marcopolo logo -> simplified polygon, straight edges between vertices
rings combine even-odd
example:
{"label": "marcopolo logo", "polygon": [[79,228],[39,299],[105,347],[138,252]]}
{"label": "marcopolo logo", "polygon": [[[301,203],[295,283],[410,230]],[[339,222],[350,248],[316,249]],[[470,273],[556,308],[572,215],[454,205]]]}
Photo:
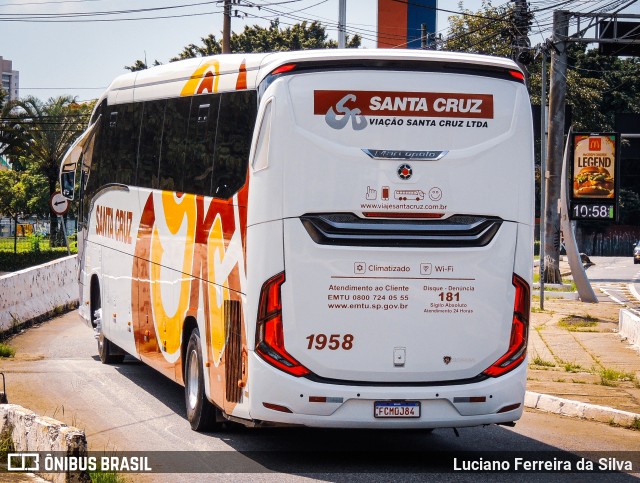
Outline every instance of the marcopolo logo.
{"label": "marcopolo logo", "polygon": [[493,95],[489,94],[380,91],[315,90],[314,95],[314,114],[324,116],[328,125],[335,129],[343,129],[350,121],[354,130],[363,130],[369,123],[365,116],[380,117],[456,118],[487,119],[493,119],[494,115]]}

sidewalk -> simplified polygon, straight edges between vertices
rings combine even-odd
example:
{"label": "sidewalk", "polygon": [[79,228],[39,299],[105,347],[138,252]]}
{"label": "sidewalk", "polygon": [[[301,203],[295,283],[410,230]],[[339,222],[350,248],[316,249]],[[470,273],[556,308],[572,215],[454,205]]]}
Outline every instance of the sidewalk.
{"label": "sidewalk", "polygon": [[588,418],[640,429],[640,353],[621,340],[617,333],[620,306],[596,289],[600,304],[583,303],[577,300],[555,299],[545,299],[545,312],[539,311],[539,300],[536,296],[532,302],[532,308],[529,341],[529,367],[526,406],[562,414]]}

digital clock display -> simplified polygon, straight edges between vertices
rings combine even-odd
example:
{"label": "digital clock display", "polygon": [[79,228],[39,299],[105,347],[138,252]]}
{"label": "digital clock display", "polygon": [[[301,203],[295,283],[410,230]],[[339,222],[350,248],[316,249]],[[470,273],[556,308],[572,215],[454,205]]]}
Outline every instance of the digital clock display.
{"label": "digital clock display", "polygon": [[614,208],[614,204],[606,203],[593,204],[581,203],[573,203],[571,209],[571,218],[576,220],[580,219],[585,220],[613,220],[615,216]]}

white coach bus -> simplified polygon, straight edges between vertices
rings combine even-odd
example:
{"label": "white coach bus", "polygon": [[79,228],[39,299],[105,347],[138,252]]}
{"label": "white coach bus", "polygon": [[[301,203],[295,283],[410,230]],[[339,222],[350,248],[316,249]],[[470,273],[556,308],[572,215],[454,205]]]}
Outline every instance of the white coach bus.
{"label": "white coach bus", "polygon": [[512,423],[522,415],[525,389],[533,230],[533,140],[529,98],[520,69],[508,59],[442,52],[367,50],[331,50],[261,54],[238,54],[191,59],[119,76],[98,101],[87,130],[68,152],[60,169],[64,196],[80,199],[80,265],[81,315],[95,330],[101,362],[119,364],[128,353],[185,387],[186,415],[194,430],[213,429],[226,419],[252,425],[280,423],[321,427],[430,428]]}

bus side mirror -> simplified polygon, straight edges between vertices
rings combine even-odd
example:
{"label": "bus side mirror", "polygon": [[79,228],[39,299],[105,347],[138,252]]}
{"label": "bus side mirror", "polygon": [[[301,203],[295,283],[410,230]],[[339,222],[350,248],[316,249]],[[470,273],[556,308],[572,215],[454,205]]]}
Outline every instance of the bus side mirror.
{"label": "bus side mirror", "polygon": [[75,170],[71,171],[68,171],[61,173],[61,185],[62,195],[66,198],[70,200],[74,200],[75,188]]}

